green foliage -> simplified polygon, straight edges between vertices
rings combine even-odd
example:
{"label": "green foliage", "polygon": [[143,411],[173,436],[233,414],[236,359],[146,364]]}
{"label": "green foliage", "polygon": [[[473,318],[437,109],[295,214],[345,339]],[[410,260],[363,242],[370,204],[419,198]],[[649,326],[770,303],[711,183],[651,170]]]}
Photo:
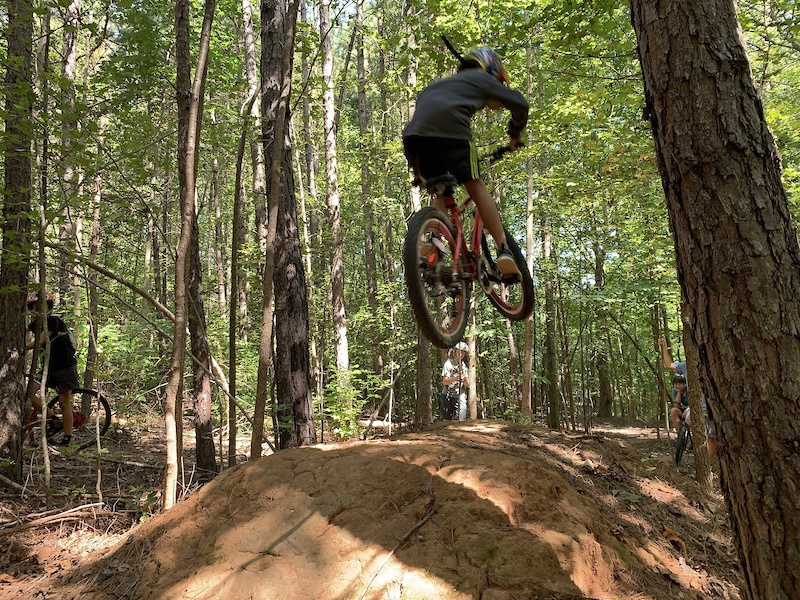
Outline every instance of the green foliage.
{"label": "green foliage", "polygon": [[159,512],[160,506],[160,495],[157,491],[143,485],[129,487],[129,494],[137,499],[141,513],[139,517],[139,522],[143,523]]}
{"label": "green foliage", "polygon": [[[359,420],[374,409],[390,383],[395,382],[395,415],[413,415],[417,392],[417,334],[405,293],[400,255],[411,205],[409,180],[400,140],[415,94],[431,80],[454,72],[458,64],[439,38],[443,33],[462,51],[485,43],[498,49],[516,87],[529,98],[531,108],[524,149],[493,166],[480,165],[499,201],[504,222],[526,252],[528,195],[533,218],[532,247],[536,304],[532,324],[534,403],[542,406],[546,328],[555,324],[560,375],[570,375],[575,404],[597,396],[597,375],[591,356],[600,347],[608,352],[618,412],[630,408],[642,419],[653,417],[657,403],[652,370],[654,320],[679,340],[679,295],[670,230],[648,122],[643,120],[643,92],[628,4],[615,1],[480,1],[429,0],[421,4],[373,1],[364,10],[366,134],[360,133],[355,55],[344,69],[355,16],[350,7],[338,6],[334,31],[336,95],[343,94],[337,125],[338,172],[345,251],[345,295],[352,370],[347,386],[331,381],[323,392],[324,417],[339,438],[356,436]],[[60,250],[68,246],[60,230],[82,221],[81,250],[87,257],[96,181],[100,224],[98,264],[172,306],[175,250],[179,233],[173,6],[156,0],[124,1],[108,6],[108,24],[97,8],[83,16],[74,108],[65,99],[70,80],[63,76],[56,46],[62,27],[54,10],[50,68],[36,94],[37,121],[27,124],[39,150],[47,139],[51,162],[34,176],[33,235],[38,234],[39,207],[45,205],[46,238]],[[229,292],[235,168],[246,91],[240,3],[219,1],[213,28],[198,165],[198,213],[206,329],[212,352],[220,363],[227,363],[230,298],[219,301],[218,289]],[[332,373],[335,364],[329,279],[331,239],[326,213],[319,35],[310,5],[307,20],[298,24],[292,90],[293,175],[298,195],[299,236],[309,259],[309,317],[318,373]],[[172,347],[153,328],[172,333],[173,325],[123,285],[100,276],[101,302],[94,318],[99,326],[98,381],[113,388],[124,412],[158,409]],[[794,215],[800,208],[800,70],[795,63],[798,31],[792,2],[739,3],[739,11],[765,113],[782,157],[784,183]],[[239,263],[248,299],[235,336],[238,356],[237,396],[249,410],[254,401],[260,337],[263,251],[256,236],[250,143],[261,137],[258,124],[246,132],[243,172],[247,240]],[[510,361],[519,369],[525,344],[523,325],[508,325],[477,292],[475,304],[479,389],[491,416],[519,420]],[[474,120],[475,139],[482,153],[505,140],[506,113],[483,111]],[[365,265],[367,228],[374,234],[377,271],[374,298],[370,297]],[[48,282],[56,282],[65,267],[60,251],[48,251]],[[304,146],[306,128],[316,169],[315,189],[310,189]],[[82,341],[88,339],[85,301],[80,316],[70,320]],[[79,170],[82,187],[64,185],[65,163]],[[192,51],[196,53],[201,7],[192,5]],[[215,170],[219,215],[214,210],[211,179]],[[91,269],[80,268],[77,285],[86,286]],[[71,120],[77,122],[73,140],[63,135]],[[552,256],[544,260],[544,239],[552,241]],[[432,353],[434,389],[440,354]],[[260,11],[254,6],[256,36]],[[308,123],[302,101],[309,100]],[[376,354],[383,362],[373,373]],[[303,61],[310,70],[303,81]]]}
{"label": "green foliage", "polygon": [[330,431],[339,439],[352,439],[358,436],[361,430],[359,420],[363,409],[369,398],[364,392],[367,388],[368,373],[360,369],[351,369],[345,374],[339,374],[339,378],[329,382],[325,387],[324,408],[325,412],[324,417],[329,424]]}

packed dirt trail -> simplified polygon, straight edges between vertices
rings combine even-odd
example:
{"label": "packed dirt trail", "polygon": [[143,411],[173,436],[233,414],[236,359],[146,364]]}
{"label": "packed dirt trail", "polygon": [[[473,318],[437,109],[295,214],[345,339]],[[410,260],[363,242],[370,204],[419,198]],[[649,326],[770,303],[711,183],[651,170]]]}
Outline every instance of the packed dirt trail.
{"label": "packed dirt trail", "polygon": [[[722,498],[702,496],[687,468],[679,472],[671,462],[664,442],[656,442],[653,429],[600,429],[590,436],[564,434],[536,427],[496,421],[438,423],[420,432],[363,442],[328,444],[285,451],[229,469],[169,511],[76,556],[63,543],[42,560],[34,561],[43,531],[28,530],[1,538],[28,549],[28,560],[41,569],[17,574],[0,558],[0,598],[95,599],[263,599],[267,600],[448,599],[512,600],[738,598],[739,577]],[[103,534],[96,524],[60,525],[60,539]]]}

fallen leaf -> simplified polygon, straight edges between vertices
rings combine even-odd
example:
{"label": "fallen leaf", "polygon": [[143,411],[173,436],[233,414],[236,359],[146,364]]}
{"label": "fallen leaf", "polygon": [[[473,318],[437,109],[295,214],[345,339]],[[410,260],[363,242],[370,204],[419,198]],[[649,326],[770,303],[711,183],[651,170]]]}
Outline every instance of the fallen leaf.
{"label": "fallen leaf", "polygon": [[662,525],[662,533],[666,539],[670,542],[673,547],[682,552],[686,552],[686,545],[682,538],[680,534]]}

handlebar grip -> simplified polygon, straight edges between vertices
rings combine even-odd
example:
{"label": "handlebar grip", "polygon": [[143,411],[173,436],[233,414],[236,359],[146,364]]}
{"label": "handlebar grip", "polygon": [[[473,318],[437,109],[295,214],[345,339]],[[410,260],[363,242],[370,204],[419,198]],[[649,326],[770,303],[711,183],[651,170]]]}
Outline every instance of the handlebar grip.
{"label": "handlebar grip", "polygon": [[[499,160],[506,154],[512,151],[508,145],[504,145],[499,147],[492,152],[489,156],[490,162],[493,163]],[[524,143],[518,142],[517,149],[525,147]]]}

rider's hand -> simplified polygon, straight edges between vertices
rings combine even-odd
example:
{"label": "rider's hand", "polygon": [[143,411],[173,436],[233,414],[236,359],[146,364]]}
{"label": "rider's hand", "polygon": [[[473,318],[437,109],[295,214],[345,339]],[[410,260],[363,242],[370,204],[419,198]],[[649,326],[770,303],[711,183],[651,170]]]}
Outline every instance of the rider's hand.
{"label": "rider's hand", "polygon": [[666,347],[666,341],[663,337],[658,339],[658,343],[661,348]]}

